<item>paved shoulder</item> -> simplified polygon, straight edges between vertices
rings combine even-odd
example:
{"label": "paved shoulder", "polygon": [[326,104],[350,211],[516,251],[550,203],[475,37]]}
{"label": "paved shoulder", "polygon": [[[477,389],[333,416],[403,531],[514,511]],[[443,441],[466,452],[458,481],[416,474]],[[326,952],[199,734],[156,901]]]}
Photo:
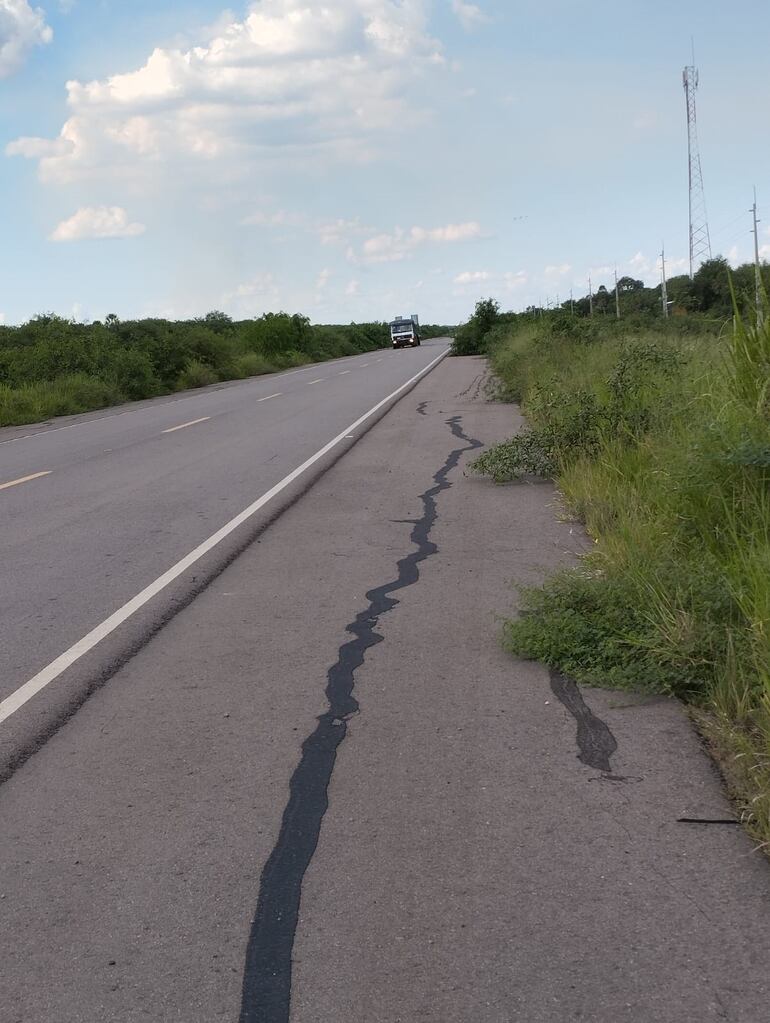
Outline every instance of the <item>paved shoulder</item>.
{"label": "paved shoulder", "polygon": [[515,584],[533,582],[572,557],[583,542],[579,529],[558,519],[555,492],[546,484],[495,488],[463,471],[477,448],[510,432],[511,409],[484,401],[482,362],[445,361],[138,654],[0,790],[3,984],[10,1020],[43,1021],[235,1020],[277,1023],[395,1023],[401,1021],[562,1023],[569,1020],[687,1023],[722,1019],[758,1023],[768,1002],[764,950],[770,943],[768,870],[736,828],[681,825],[688,811],[725,815],[719,784],[676,704],[578,690],[536,665],[512,660],[497,646],[498,614],[514,609]]}

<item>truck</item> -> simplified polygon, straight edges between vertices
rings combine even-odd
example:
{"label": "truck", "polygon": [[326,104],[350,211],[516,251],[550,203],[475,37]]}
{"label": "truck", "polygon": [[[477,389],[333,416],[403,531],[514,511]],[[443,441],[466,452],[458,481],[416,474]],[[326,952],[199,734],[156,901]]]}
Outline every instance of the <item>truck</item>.
{"label": "truck", "polygon": [[395,349],[406,346],[415,347],[421,345],[420,336],[419,319],[416,314],[412,314],[410,318],[396,317],[390,324],[390,328],[392,347]]}

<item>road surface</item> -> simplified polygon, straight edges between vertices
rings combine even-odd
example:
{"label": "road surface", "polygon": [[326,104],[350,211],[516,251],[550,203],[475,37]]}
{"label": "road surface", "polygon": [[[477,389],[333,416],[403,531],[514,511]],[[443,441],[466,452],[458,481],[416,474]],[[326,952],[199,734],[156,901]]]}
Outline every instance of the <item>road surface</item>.
{"label": "road surface", "polygon": [[[271,1023],[588,1023],[701,1023],[713,1020],[758,1023],[767,1017],[770,890],[767,865],[734,823],[716,777],[677,703],[622,693],[581,691],[537,665],[511,659],[497,645],[498,614],[515,610],[516,589],[573,560],[586,542],[578,526],[563,519],[550,484],[522,484],[497,488],[464,472],[480,445],[508,435],[516,419],[510,407],[485,402],[481,360],[444,360],[121,667],[0,788],[0,949],[3,1023],[138,1023],[144,1021]],[[46,701],[67,673],[27,705]],[[440,348],[414,353],[426,365]]]}
{"label": "road surface", "polygon": [[[245,381],[33,427],[0,430],[0,558],[3,568],[0,584],[0,702],[0,724],[9,723],[0,734],[0,777],[4,776],[102,679],[134,650],[321,470],[373,422],[375,413],[350,432],[348,428],[447,351],[447,342],[439,339],[414,350],[378,352]],[[211,550],[138,607],[114,633],[104,624],[245,510],[252,506],[336,439],[334,446]],[[102,630],[93,649],[70,668],[68,650],[95,630]],[[39,682],[48,684],[42,698],[35,695]],[[31,691],[36,697],[28,706],[22,705]]]}

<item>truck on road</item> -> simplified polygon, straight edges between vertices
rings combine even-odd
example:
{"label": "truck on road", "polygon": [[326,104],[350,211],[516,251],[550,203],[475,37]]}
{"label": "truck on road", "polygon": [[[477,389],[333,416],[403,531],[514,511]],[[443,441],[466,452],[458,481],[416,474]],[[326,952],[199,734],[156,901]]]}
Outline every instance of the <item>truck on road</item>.
{"label": "truck on road", "polygon": [[390,327],[392,346],[395,349],[405,346],[415,347],[420,345],[420,339],[419,318],[415,313],[409,318],[398,317],[390,323]]}

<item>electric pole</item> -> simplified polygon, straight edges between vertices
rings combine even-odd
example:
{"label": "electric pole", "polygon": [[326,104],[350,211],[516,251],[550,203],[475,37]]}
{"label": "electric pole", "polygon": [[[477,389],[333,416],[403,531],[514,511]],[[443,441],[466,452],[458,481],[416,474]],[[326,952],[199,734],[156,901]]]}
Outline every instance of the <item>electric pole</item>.
{"label": "electric pole", "polygon": [[662,303],[663,315],[666,319],[669,315],[667,295],[667,286],[665,266],[665,249],[663,244],[661,255],[662,285]]}
{"label": "electric pole", "polygon": [[758,231],[758,227],[759,221],[757,217],[756,186],[754,189],[754,202],[751,210],[753,217],[753,226],[755,257],[755,301],[756,307],[757,323],[761,326],[763,319],[762,292],[762,283],[759,254]]}
{"label": "electric pole", "polygon": [[570,292],[570,307],[571,315],[575,316],[574,315],[574,305],[573,294],[573,290],[571,287]]}
{"label": "electric pole", "polygon": [[689,218],[690,250],[690,279],[692,279],[699,263],[705,259],[711,259],[711,249],[697,131],[697,120],[695,95],[699,84],[699,76],[695,63],[693,49],[693,64],[684,68],[683,81],[686,98],[688,134]]}
{"label": "electric pole", "polygon": [[593,305],[592,284],[590,274],[588,279],[589,287],[589,314],[592,318],[594,312]]}
{"label": "electric pole", "polygon": [[620,308],[619,294],[617,272],[616,267],[614,272],[615,292],[616,318],[620,319],[621,315]]}

